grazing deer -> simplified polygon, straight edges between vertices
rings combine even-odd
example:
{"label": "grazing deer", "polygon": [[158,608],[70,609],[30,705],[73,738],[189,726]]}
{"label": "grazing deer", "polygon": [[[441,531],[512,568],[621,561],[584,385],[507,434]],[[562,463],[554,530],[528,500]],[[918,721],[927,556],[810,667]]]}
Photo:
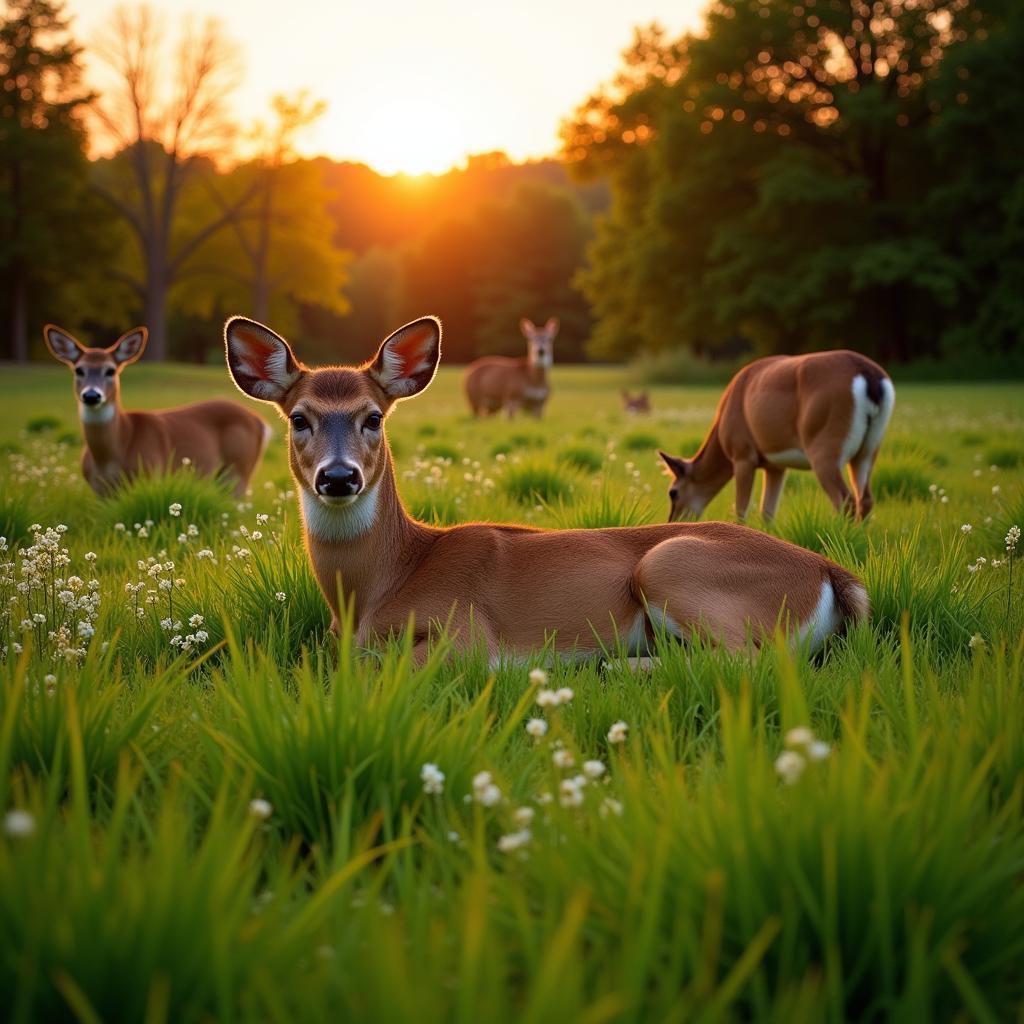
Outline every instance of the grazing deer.
{"label": "grazing deer", "polygon": [[53,356],[73,369],[73,383],[85,443],[81,460],[82,474],[92,489],[102,496],[139,473],[178,468],[187,460],[204,476],[223,472],[236,480],[235,495],[241,497],[270,437],[269,425],[251,412],[228,400],[212,400],[155,412],[123,411],[120,400],[120,376],[123,369],[140,358],[146,345],[147,331],[143,326],[128,332],[109,348],[84,348],[68,331],[50,324],[44,328],[45,341]]}
{"label": "grazing deer", "polygon": [[396,403],[421,393],[433,379],[440,357],[441,323],[430,316],[411,322],[388,337],[371,360],[360,366],[304,367],[286,341],[264,325],[235,316],[225,326],[227,364],[237,386],[249,396],[275,404],[289,423],[289,462],[296,481],[308,554],[336,625],[351,602],[359,645],[403,629],[414,615],[414,654],[422,660],[434,625],[451,621],[460,647],[483,641],[492,658],[537,651],[553,633],[555,649],[563,653],[595,653],[622,636],[631,652],[646,652],[659,628],[688,639],[695,630],[738,649],[750,634],[758,641],[786,621],[812,648],[869,612],[866,591],[855,577],[830,560],[759,531],[727,523],[675,524],[599,529],[556,530],[478,523],[439,528],[410,518],[400,499],[384,423]]}
{"label": "grazing deer", "polygon": [[[690,460],[659,453],[674,479],[670,489],[670,521],[697,516],[734,475],[736,480],[736,516],[742,520],[747,512],[756,469],[764,469],[765,477],[760,513],[767,521],[775,515],[787,469],[812,469],[836,508],[865,518],[874,506],[869,477],[893,410],[895,395],[893,384],[884,370],[870,359],[852,351],[840,350],[796,356],[777,356],[758,359],[741,369],[724,390],[711,428],[699,452]],[[848,468],[853,495],[842,478]]]}
{"label": "grazing deer", "polygon": [[518,358],[491,356],[476,360],[466,368],[464,382],[465,391],[474,415],[479,417],[492,414],[504,408],[511,419],[520,408],[540,419],[549,394],[548,371],[553,363],[553,342],[559,327],[558,318],[551,318],[539,329],[528,318],[520,320],[520,328],[527,340],[528,349],[526,357]]}
{"label": "grazing deer", "polygon": [[634,396],[627,390],[623,389],[621,393],[624,411],[629,414],[649,414],[651,411],[651,406],[649,394],[646,390],[639,392]]}

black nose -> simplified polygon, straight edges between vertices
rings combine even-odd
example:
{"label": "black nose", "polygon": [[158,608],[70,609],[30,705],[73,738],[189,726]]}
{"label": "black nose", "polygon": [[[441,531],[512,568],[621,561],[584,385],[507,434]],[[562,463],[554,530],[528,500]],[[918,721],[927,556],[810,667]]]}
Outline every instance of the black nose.
{"label": "black nose", "polygon": [[81,393],[81,398],[83,403],[89,406],[99,404],[102,400],[102,395],[100,391],[90,388]]}
{"label": "black nose", "polygon": [[340,497],[356,495],[361,491],[363,484],[363,478],[359,468],[342,463],[320,469],[316,474],[315,486],[317,493],[325,496]]}

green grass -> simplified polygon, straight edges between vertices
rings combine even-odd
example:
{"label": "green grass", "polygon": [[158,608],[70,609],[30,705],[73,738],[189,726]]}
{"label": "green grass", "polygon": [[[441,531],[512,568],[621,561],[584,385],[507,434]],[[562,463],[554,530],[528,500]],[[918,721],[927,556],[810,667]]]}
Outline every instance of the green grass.
{"label": "green grass", "polygon": [[[189,473],[140,481],[101,502],[80,480],[76,447],[59,440],[77,429],[63,369],[10,370],[0,384],[0,565],[0,692],[0,815],[21,811],[0,829],[0,1000],[8,1020],[289,1021],[1010,1020],[1024,1008],[1024,572],[1006,561],[1006,531],[1024,523],[1024,393],[1019,385],[903,385],[875,474],[876,510],[865,525],[836,516],[810,473],[791,473],[772,532],[835,558],[865,579],[874,616],[810,661],[781,646],[735,654],[660,638],[658,662],[646,674],[602,663],[489,665],[485,651],[455,653],[443,644],[417,669],[403,637],[361,653],[344,623],[336,637],[303,550],[280,430],[244,501]],[[563,528],[663,521],[669,504],[656,439],[684,438],[690,456],[713,415],[718,387],[653,388],[653,415],[640,427],[620,411],[621,371],[557,369],[543,421],[469,420],[454,369],[390,418],[401,493],[414,512],[442,524],[490,518]],[[222,371],[138,365],[125,374],[125,401],[149,407],[234,393]],[[787,784],[774,767],[795,727],[809,727],[826,747]],[[529,669],[542,665],[575,696],[561,708],[541,710]],[[40,586],[19,591],[25,557],[41,566]],[[707,518],[731,516],[732,486],[712,501]],[[423,765],[445,773],[440,794],[424,792]],[[602,762],[585,785],[568,784],[590,759]],[[38,523],[44,551],[23,557]],[[549,728],[536,740],[524,728],[536,716]],[[486,771],[498,797],[477,800]],[[624,743],[608,739],[618,721],[628,723]],[[30,429],[40,407],[52,422]]]}

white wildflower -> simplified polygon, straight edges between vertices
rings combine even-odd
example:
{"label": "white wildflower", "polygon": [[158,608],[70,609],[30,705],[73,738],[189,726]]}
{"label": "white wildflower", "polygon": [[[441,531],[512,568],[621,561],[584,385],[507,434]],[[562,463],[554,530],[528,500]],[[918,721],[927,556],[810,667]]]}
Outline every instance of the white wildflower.
{"label": "white wildflower", "polygon": [[804,771],[806,763],[801,755],[793,751],[785,751],[776,758],[774,765],[776,771],[784,783],[791,785],[798,781]]}
{"label": "white wildflower", "polygon": [[548,732],[548,724],[544,719],[538,718],[532,718],[526,722],[525,727],[527,734],[536,739],[542,738]]}
{"label": "white wildflower", "polygon": [[527,806],[521,806],[515,810],[513,817],[516,824],[525,827],[531,824],[535,816],[535,812],[534,808]]}
{"label": "white wildflower", "polygon": [[799,726],[787,731],[785,738],[785,745],[790,748],[807,747],[815,741],[815,736],[812,730],[805,726]]}
{"label": "white wildflower", "polygon": [[552,760],[555,767],[560,769],[569,768],[575,764],[575,760],[573,755],[570,751],[563,749],[556,749],[552,755]]}
{"label": "white wildflower", "polygon": [[423,792],[429,795],[442,795],[444,786],[445,775],[436,764],[430,763],[426,763],[421,767],[420,777],[423,783]]}
{"label": "white wildflower", "polygon": [[15,809],[7,812],[4,818],[4,833],[13,838],[29,838],[35,833],[36,827],[35,818],[29,811]]}
{"label": "white wildflower", "polygon": [[592,780],[600,779],[606,771],[606,767],[602,761],[594,759],[585,761],[582,766],[583,772],[586,777]]}
{"label": "white wildflower", "polygon": [[250,815],[260,820],[265,820],[269,818],[273,812],[273,807],[270,802],[262,798],[253,798],[248,805],[248,810]]}
{"label": "white wildflower", "polygon": [[600,816],[605,818],[609,816],[621,816],[623,812],[623,804],[619,801],[611,797],[606,797],[602,802],[599,809]]}
{"label": "white wildflower", "polygon": [[532,685],[542,686],[546,685],[548,681],[548,673],[543,669],[539,668],[535,668],[530,671],[528,679]]}
{"label": "white wildflower", "polygon": [[607,733],[607,739],[610,744],[621,744],[625,742],[627,738],[628,726],[626,722],[620,720],[612,724]]}
{"label": "white wildflower", "polygon": [[182,510],[182,506],[179,502],[175,502],[170,505],[168,510],[171,516],[176,517],[180,517]]}
{"label": "white wildflower", "polygon": [[275,593],[275,598],[278,602],[283,603],[286,601],[287,597],[285,592],[279,591]]}
{"label": "white wildflower", "polygon": [[815,740],[807,746],[806,753],[809,760],[813,762],[821,762],[828,758],[831,752],[831,747],[828,743],[821,740]]}
{"label": "white wildflower", "polygon": [[498,850],[503,853],[511,853],[522,849],[528,845],[532,839],[532,835],[529,829],[524,829],[516,832],[504,835],[498,840]]}

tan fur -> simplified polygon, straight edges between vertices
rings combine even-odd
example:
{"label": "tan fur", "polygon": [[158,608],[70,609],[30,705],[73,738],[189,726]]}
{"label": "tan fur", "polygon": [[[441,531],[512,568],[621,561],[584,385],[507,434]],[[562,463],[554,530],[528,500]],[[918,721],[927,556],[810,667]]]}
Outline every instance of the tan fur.
{"label": "tan fur", "polygon": [[490,415],[504,409],[511,419],[520,408],[539,419],[550,394],[548,372],[552,359],[552,345],[558,329],[558,321],[552,317],[543,328],[536,328],[527,318],[520,322],[520,328],[529,345],[527,356],[520,358],[497,356],[484,357],[473,362],[465,370],[464,389],[472,411],[478,417]]}
{"label": "tan fur", "polygon": [[[72,368],[74,389],[79,408],[85,444],[81,459],[82,474],[93,490],[102,495],[141,472],[167,471],[180,467],[186,458],[200,475],[211,476],[222,471],[235,481],[235,495],[242,496],[261,456],[270,432],[264,421],[245,408],[227,400],[211,400],[165,410],[149,412],[123,410],[120,398],[120,377],[124,367],[141,357],[147,335],[143,327],[127,333],[110,348],[85,348],[66,331],[48,324],[43,333],[54,357]],[[102,393],[102,405],[87,407],[81,396],[91,389]],[[131,339],[131,351],[125,354],[125,339]]]}
{"label": "tan fur", "polygon": [[[825,587],[839,611],[824,631],[826,635],[867,614],[866,593],[858,580],[833,562],[791,544],[741,526],[719,523],[560,531],[480,523],[438,529],[410,518],[398,495],[391,453],[376,414],[388,414],[398,398],[410,397],[427,386],[440,355],[440,324],[431,318],[413,322],[386,339],[374,360],[361,367],[304,368],[282,338],[253,321],[233,317],[225,327],[229,367],[240,388],[254,396],[272,389],[281,412],[292,421],[288,458],[299,489],[309,558],[337,625],[345,601],[352,602],[360,644],[404,629],[413,615],[417,656],[422,656],[435,625],[452,622],[460,647],[483,642],[493,657],[537,651],[552,633],[559,653],[592,653],[630,635],[645,649],[659,623],[687,638],[695,631],[739,648],[750,633],[757,643],[781,621],[801,631],[815,617]],[[357,467],[365,483],[358,495],[326,499],[318,489],[319,472],[336,465]]]}
{"label": "tan fur", "polygon": [[646,390],[639,392],[635,395],[631,395],[628,390],[622,389],[621,394],[624,412],[639,415],[649,414],[651,411],[651,404],[649,394]]}
{"label": "tan fur", "polygon": [[[765,520],[775,515],[787,468],[811,468],[836,508],[865,517],[874,505],[869,478],[892,410],[894,391],[887,373],[870,359],[852,351],[840,350],[796,356],[776,356],[756,360],[739,371],[724,391],[711,428],[698,454],[689,460],[660,453],[674,479],[670,491],[670,521],[697,516],[733,476],[736,480],[736,515],[745,518],[757,468],[766,471],[761,510]],[[853,493],[842,477],[847,469]]]}

